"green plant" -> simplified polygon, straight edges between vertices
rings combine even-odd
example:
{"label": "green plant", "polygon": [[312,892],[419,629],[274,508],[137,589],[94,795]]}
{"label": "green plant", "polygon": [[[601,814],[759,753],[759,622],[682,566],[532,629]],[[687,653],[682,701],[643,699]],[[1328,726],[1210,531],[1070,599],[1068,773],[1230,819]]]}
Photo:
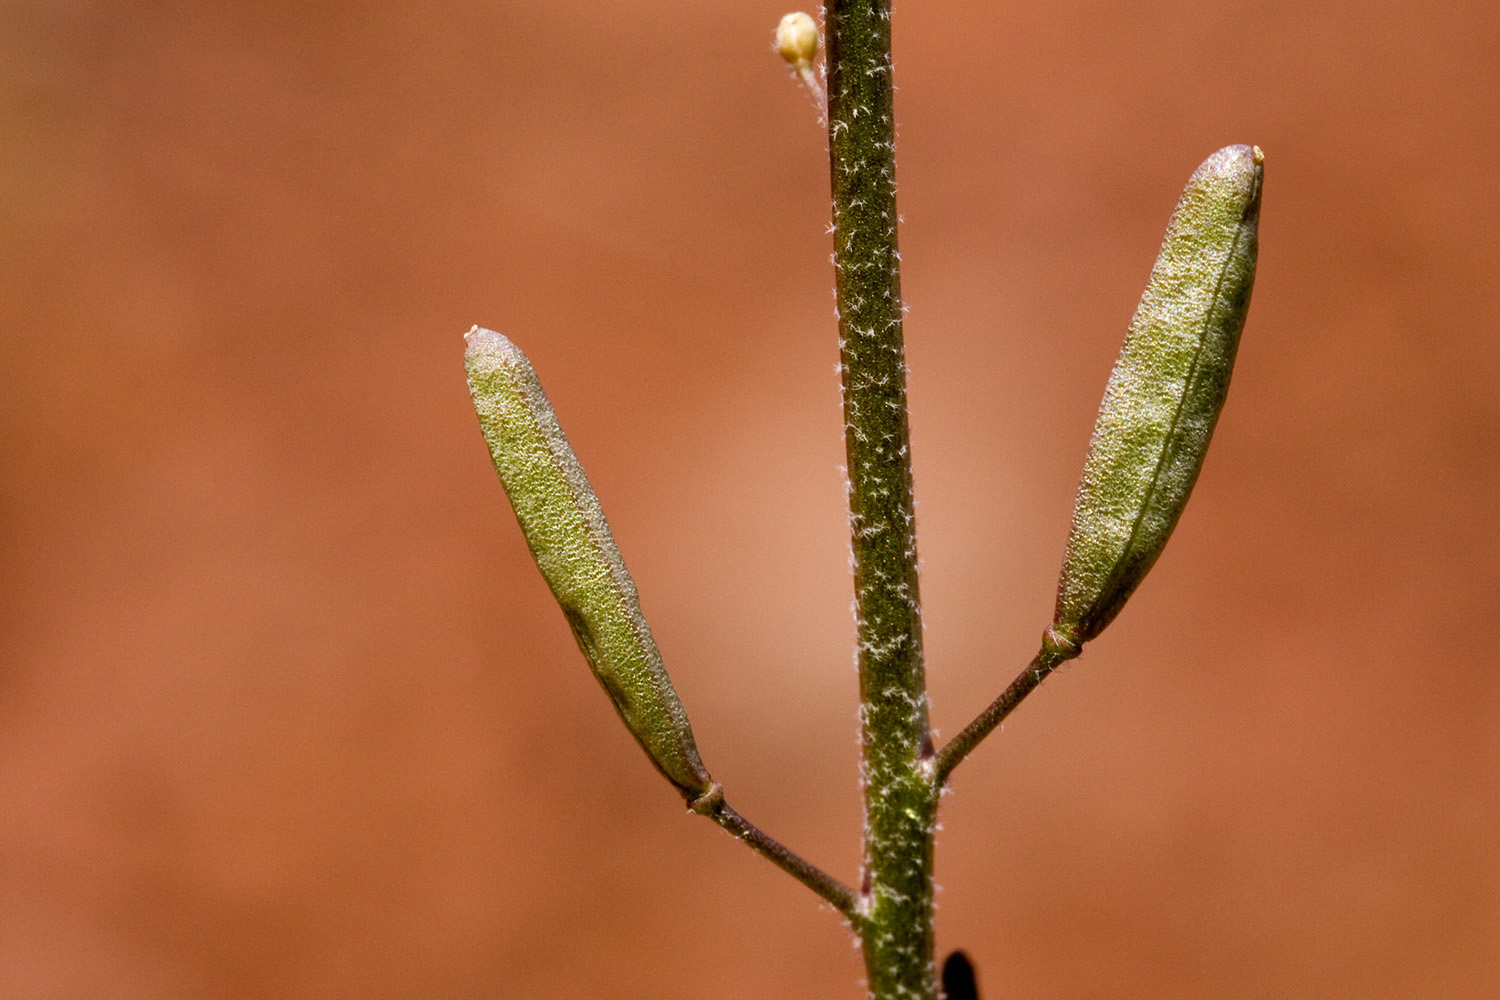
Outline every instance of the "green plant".
{"label": "green plant", "polygon": [[[698,755],[686,713],[672,687],[603,514],[526,357],[502,335],[475,327],[467,336],[466,369],[484,437],[532,552],[594,672],[637,741],[694,811],[715,821],[834,905],[858,935],[874,1000],[939,996],[934,957],[932,867],[938,795],[954,769],[1056,665],[1074,657],[1113,620],[1160,553],[1189,498],[1226,393],[1254,279],[1262,170],[1260,149],[1233,145],[1210,156],[1191,177],[1172,217],[1162,248],[1110,379],[1086,460],[1059,582],[1056,610],[1035,658],[976,720],[940,749],[930,737],[923,663],[897,241],[889,11],[888,0],[834,0],[825,8],[827,96],[839,326],[860,678],[865,832],[861,886],[847,887],[762,832],[732,809]],[[812,68],[819,38],[806,14],[784,19],[777,47],[821,99]],[[962,961],[949,982],[964,978]]]}

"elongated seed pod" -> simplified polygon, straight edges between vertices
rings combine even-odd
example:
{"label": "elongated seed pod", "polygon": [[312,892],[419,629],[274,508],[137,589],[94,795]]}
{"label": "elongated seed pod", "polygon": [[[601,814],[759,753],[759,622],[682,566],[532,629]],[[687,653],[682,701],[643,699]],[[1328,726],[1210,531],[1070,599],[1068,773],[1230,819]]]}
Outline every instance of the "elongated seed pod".
{"label": "elongated seed pod", "polygon": [[699,756],[686,713],[662,664],[661,656],[640,609],[636,588],[626,569],[596,497],[526,356],[503,335],[476,326],[466,336],[466,368],[472,399],[497,472],[537,564],[557,600],[583,654],[626,725],[657,767],[690,802],[711,788],[712,781]]}
{"label": "elongated seed pod", "polygon": [[1161,553],[1195,484],[1226,394],[1251,295],[1257,260],[1263,155],[1258,147],[1228,146],[1209,157],[1192,175],[1172,216],[1159,255],[1111,375],[1094,430],[1075,505],[1073,522],[1060,579],[1053,631],[1064,644],[1080,645],[1098,635],[1115,617]]}

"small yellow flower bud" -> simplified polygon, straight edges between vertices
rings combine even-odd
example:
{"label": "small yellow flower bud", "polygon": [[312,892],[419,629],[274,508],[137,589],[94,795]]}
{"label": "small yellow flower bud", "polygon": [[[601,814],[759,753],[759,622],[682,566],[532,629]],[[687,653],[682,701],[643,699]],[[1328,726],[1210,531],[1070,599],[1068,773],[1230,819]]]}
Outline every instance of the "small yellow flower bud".
{"label": "small yellow flower bud", "polygon": [[783,16],[776,30],[776,50],[787,62],[799,70],[810,68],[812,61],[817,55],[820,44],[818,28],[812,17],[803,12],[794,12]]}

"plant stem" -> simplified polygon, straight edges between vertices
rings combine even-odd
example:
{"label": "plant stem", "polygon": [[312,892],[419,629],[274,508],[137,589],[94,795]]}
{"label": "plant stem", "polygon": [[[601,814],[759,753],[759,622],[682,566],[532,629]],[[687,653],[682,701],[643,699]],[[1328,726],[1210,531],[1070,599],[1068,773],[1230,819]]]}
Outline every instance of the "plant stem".
{"label": "plant stem", "polygon": [[1007,717],[1010,712],[1058,665],[1079,655],[1081,648],[1056,635],[1049,629],[1044,639],[1043,645],[1026,669],[1021,672],[995,701],[932,758],[929,765],[936,786],[942,788],[954,768]]}
{"label": "plant stem", "polygon": [[726,803],[721,785],[715,782],[707,792],[689,805],[690,809],[713,820],[737,839],[746,844],[829,902],[856,927],[860,923],[859,896],[852,888],[813,865],[755,826]]}
{"label": "plant stem", "polygon": [[825,15],[836,281],[858,639],[865,827],[860,933],[871,1000],[935,1000],[937,995],[932,916],[933,835],[938,786],[923,763],[932,753],[923,666],[897,238],[890,12],[888,0],[829,0]]}

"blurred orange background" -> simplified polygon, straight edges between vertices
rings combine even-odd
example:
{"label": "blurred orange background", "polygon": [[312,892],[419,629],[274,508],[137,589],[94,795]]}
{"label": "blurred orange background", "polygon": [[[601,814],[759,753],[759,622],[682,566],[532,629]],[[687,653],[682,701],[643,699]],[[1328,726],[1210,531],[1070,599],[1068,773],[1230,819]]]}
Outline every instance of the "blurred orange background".
{"label": "blurred orange background", "polygon": [[[13,0],[0,9],[0,298],[6,319],[0,417],[0,996],[21,998],[860,997],[858,956],[832,910],[708,823],[688,815],[612,714],[534,568],[486,456],[462,378],[462,333],[476,322],[505,332],[528,350],[603,501],[709,765],[747,816],[844,879],[857,878],[860,805],[824,143],[813,106],[769,47],[782,7],[763,3],[221,4]],[[1253,141],[1267,152],[1260,274],[1231,397],[1197,493],[1166,555],[1111,631],[1053,678],[956,774],[938,846],[939,946],[972,953],[986,998],[1500,997],[1500,296],[1500,10],[1494,3],[898,3],[895,24],[908,350],[933,722],[951,736],[1026,663],[1047,619],[1077,476],[1104,381],[1182,182],[1218,146]]]}

